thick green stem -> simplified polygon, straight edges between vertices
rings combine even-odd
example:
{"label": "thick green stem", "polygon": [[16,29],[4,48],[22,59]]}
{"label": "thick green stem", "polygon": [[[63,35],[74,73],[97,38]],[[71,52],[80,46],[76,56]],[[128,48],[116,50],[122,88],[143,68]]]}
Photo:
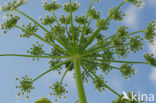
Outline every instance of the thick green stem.
{"label": "thick green stem", "polygon": [[82,103],[87,103],[87,102],[84,89],[82,80],[81,76],[80,63],[80,56],[75,56],[74,58],[74,62],[75,74],[77,86],[77,90],[79,95],[79,102]]}

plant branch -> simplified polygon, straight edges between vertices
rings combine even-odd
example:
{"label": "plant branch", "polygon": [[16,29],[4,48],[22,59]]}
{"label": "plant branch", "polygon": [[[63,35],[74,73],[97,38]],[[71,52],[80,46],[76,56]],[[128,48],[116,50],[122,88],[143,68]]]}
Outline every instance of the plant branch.
{"label": "plant branch", "polygon": [[65,76],[69,70],[72,65],[72,63],[71,63],[66,70],[63,75],[60,81],[60,84],[62,84],[62,82]]}
{"label": "plant branch", "polygon": [[[84,32],[86,28],[87,20],[89,16],[89,14],[87,12],[87,16],[86,16],[84,25],[82,31],[80,39],[80,46],[81,48],[81,43],[84,38],[84,34],[85,36]],[[92,0],[90,6],[89,5],[89,10],[87,11],[90,11],[93,4],[94,0]]]}
{"label": "plant branch", "polygon": [[104,86],[115,94],[119,96],[121,95],[119,94],[111,88],[98,77],[93,71],[89,69],[85,63],[83,63],[83,64],[89,72],[91,72],[95,77],[96,78],[100,81],[102,81],[102,82]]}
{"label": "plant branch", "polygon": [[55,66],[55,67],[48,70],[43,73],[35,78],[33,81],[34,82],[46,74],[55,69],[69,62],[71,60],[67,60],[63,62]]}
{"label": "plant branch", "polygon": [[[104,48],[108,43],[111,43],[113,40],[117,40],[121,38],[124,37],[124,36],[121,36],[119,38],[115,38],[109,41],[106,41],[106,40],[111,39],[112,37],[116,36],[116,34],[113,35],[105,39],[103,41],[97,43],[89,48],[83,53],[88,55],[88,54],[94,53],[94,52],[100,52],[101,50],[98,49]],[[140,33],[140,32],[145,32],[145,30],[140,30],[140,31],[132,32],[132,33],[125,35],[125,37],[128,37],[128,36],[134,35],[134,34]],[[100,45],[101,43],[102,45]],[[99,47],[98,45],[100,45]],[[105,41],[105,42],[104,42]],[[96,47],[97,46],[97,47]]]}
{"label": "plant branch", "polygon": [[75,46],[75,36],[73,30],[74,32],[73,25],[73,21],[72,8],[71,0],[70,0],[69,4],[70,2],[70,20],[71,24],[72,34],[73,45]]}
{"label": "plant branch", "polygon": [[53,44],[49,42],[43,38],[36,34],[32,32],[26,30],[21,27],[17,26],[15,26],[16,28],[21,29],[21,30],[26,32],[29,33],[30,33],[37,38],[42,41],[60,50],[68,54],[70,54],[68,52],[59,46],[55,44]]}
{"label": "plant branch", "polygon": [[23,12],[17,9],[14,9],[15,11],[21,14],[26,17],[30,20],[34,22],[36,24],[46,32],[50,34],[51,34],[51,35],[54,39],[58,41],[58,43],[59,43],[67,49],[65,44],[59,39],[54,35],[51,33],[45,28],[40,24],[32,18]]}
{"label": "plant branch", "polygon": [[0,56],[11,56],[22,57],[26,57],[31,58],[33,57],[37,58],[35,57],[40,58],[51,58],[55,59],[60,58],[58,59],[65,58],[71,58],[68,56],[50,56],[52,55],[46,56],[38,56],[30,55],[16,54],[0,54]]}
{"label": "plant branch", "polygon": [[88,40],[86,44],[82,49],[82,51],[86,49],[94,40],[94,39],[98,34],[101,30],[103,26],[104,27],[107,23],[107,22],[111,20],[112,15],[116,12],[116,10],[120,9],[121,6],[127,2],[128,1],[123,1],[116,9],[115,11],[110,14],[106,20],[102,23],[101,23],[100,27],[96,30]]}
{"label": "plant branch", "polygon": [[149,64],[147,62],[143,62],[131,61],[117,61],[113,60],[115,61],[111,60],[107,60],[99,59],[87,58],[82,58],[85,60],[92,60],[96,61],[109,62],[113,62],[122,63],[126,63],[139,64]]}

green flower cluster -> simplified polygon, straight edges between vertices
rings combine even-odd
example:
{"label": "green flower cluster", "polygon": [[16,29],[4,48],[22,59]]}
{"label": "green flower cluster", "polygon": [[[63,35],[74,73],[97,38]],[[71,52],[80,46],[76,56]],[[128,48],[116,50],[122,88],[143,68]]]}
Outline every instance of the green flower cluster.
{"label": "green flower cluster", "polygon": [[[125,36],[129,34],[128,33],[126,30],[129,28],[125,26],[119,26],[117,30],[116,35],[115,34],[112,38],[112,45],[113,43],[117,56],[118,54],[120,58],[121,55],[123,58],[127,57],[128,50],[128,48],[129,50],[128,45],[126,45],[126,41],[128,37]],[[117,38],[119,39],[116,39]]]}
{"label": "green flower cluster", "polygon": [[131,68],[133,67],[132,66],[126,63],[127,64],[122,64],[120,68],[120,71],[123,77],[125,77],[125,79],[129,79],[133,73],[134,74],[135,74],[135,70]]}
{"label": "green flower cluster", "polygon": [[41,22],[41,24],[46,25],[50,25],[54,23],[56,21],[54,17],[52,15],[51,17],[48,15],[46,15],[46,17],[44,19],[40,18]]}
{"label": "green flower cluster", "polygon": [[4,32],[4,34],[9,30],[16,26],[16,25],[20,18],[19,16],[15,16],[11,14],[9,15],[8,13],[8,15],[10,18],[4,22],[4,23],[0,25],[0,29],[4,30],[3,34]]}
{"label": "green flower cluster", "polygon": [[155,21],[150,22],[152,23],[148,23],[147,28],[145,32],[145,37],[151,44],[154,40],[153,41],[154,37],[155,35],[156,37],[156,26]]}
{"label": "green flower cluster", "polygon": [[[42,49],[43,45],[41,44],[38,43],[40,42],[36,42],[36,44],[33,43],[32,46],[34,47],[30,48],[31,49],[26,52],[29,53],[33,55],[34,56],[40,56],[44,54],[46,52]],[[39,57],[37,57],[37,60],[39,60]],[[36,58],[33,58],[33,62],[35,59]]]}
{"label": "green flower cluster", "polygon": [[151,55],[147,53],[148,54],[144,54],[144,57],[147,62],[148,63],[153,66],[156,66],[156,60],[153,56],[155,55],[151,54]]}
{"label": "green flower cluster", "polygon": [[55,25],[53,28],[53,33],[57,36],[62,36],[60,35],[65,33],[65,27],[60,25]]}
{"label": "green flower cluster", "polygon": [[77,16],[75,17],[75,21],[79,24],[85,24],[87,22],[86,19],[85,15],[83,15],[79,17]]}
{"label": "green flower cluster", "polygon": [[125,16],[125,13],[122,14],[122,11],[119,11],[116,7],[112,7],[114,8],[109,9],[109,14],[108,15],[112,17],[112,19],[116,20],[121,21],[123,20],[123,16]]}
{"label": "green flower cluster", "polygon": [[100,19],[101,12],[100,11],[96,11],[95,8],[93,8],[88,11],[87,12],[90,18],[95,19]]}
{"label": "green flower cluster", "polygon": [[25,29],[22,30],[23,34],[20,34],[20,37],[25,38],[30,38],[33,34],[33,33],[37,32],[38,28],[39,29],[37,25],[36,24],[32,25],[32,23],[30,23],[26,26],[22,24],[21,26]]}
{"label": "green flower cluster", "polygon": [[35,103],[52,103],[50,100],[44,97],[34,102]]}
{"label": "green flower cluster", "polygon": [[12,3],[8,1],[8,3],[7,1],[5,5],[0,7],[0,11],[9,11],[15,9],[20,6],[27,3],[27,0],[14,0]]}
{"label": "green flower cluster", "polygon": [[70,15],[67,15],[66,17],[63,15],[61,15],[61,17],[59,19],[62,24],[70,24]]}
{"label": "green flower cluster", "polygon": [[31,91],[31,90],[35,89],[33,85],[33,82],[31,78],[30,78],[26,75],[22,77],[22,80],[21,80],[17,77],[16,76],[16,80],[19,81],[20,85],[14,87],[21,90],[17,95],[17,96],[24,95],[26,92],[26,99],[30,98],[29,97],[28,95]]}
{"label": "green flower cluster", "polygon": [[54,11],[62,7],[61,4],[57,4],[56,1],[57,0],[52,0],[54,1],[48,4],[49,3],[45,0],[43,0],[43,5],[42,5],[44,9],[45,10],[50,11],[48,12]]}
{"label": "green flower cluster", "polygon": [[144,49],[142,48],[143,44],[142,42],[143,40],[144,39],[139,37],[141,36],[137,36],[133,37],[130,37],[130,50],[132,50],[135,54],[136,52],[137,51],[141,49]]}
{"label": "green flower cluster", "polygon": [[103,82],[107,83],[106,82],[105,80],[104,82],[104,78],[101,74],[98,80],[96,77],[93,82],[95,86],[95,89],[100,92],[103,92],[105,89],[105,85],[104,87]]}
{"label": "green flower cluster", "polygon": [[71,5],[71,6],[70,8],[70,3],[65,4],[63,10],[66,12],[74,12],[79,9],[80,5],[79,3],[78,5],[78,3],[74,1]]}
{"label": "green flower cluster", "polygon": [[[114,60],[114,58],[113,53],[111,49],[107,49],[103,50],[103,51],[102,55],[103,53],[102,58],[104,60],[111,60],[109,61]],[[111,69],[112,71],[112,67],[110,66],[111,64],[112,63],[108,62],[101,61],[101,65],[102,64],[100,67],[104,73],[108,74],[110,71]]]}
{"label": "green flower cluster", "polygon": [[52,83],[52,86],[49,86],[49,89],[52,89],[54,91],[49,94],[52,95],[56,96],[55,101],[57,101],[58,97],[60,99],[63,95],[64,100],[66,98],[65,94],[69,92],[63,87],[68,86],[66,85],[59,84],[61,83],[56,81],[53,85]]}
{"label": "green flower cluster", "polygon": [[144,4],[143,3],[141,0],[126,0],[128,1],[134,5],[137,5],[135,6],[139,7]]}
{"label": "green flower cluster", "polygon": [[[97,19],[96,22],[96,26],[99,28],[105,20],[104,18],[102,19]],[[105,31],[109,29],[109,27],[107,27],[111,24],[108,22],[107,23],[104,27],[103,25],[101,30],[105,30]]]}
{"label": "green flower cluster", "polygon": [[54,38],[49,34],[52,34],[52,31],[49,31],[49,33],[44,33],[44,39],[48,41],[49,42],[54,42]]}

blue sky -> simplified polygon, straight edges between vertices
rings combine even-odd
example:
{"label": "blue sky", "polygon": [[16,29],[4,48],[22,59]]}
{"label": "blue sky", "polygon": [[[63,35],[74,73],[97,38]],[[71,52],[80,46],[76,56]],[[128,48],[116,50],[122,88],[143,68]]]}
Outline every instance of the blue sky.
{"label": "blue sky", "polygon": [[[16,86],[15,75],[20,77],[26,74],[31,77],[34,78],[43,72],[47,70],[49,66],[48,59],[40,59],[40,61],[35,61],[33,62],[31,58],[9,57],[0,57],[0,101],[3,103],[32,103],[36,100],[42,97],[46,97],[51,100],[55,100],[53,96],[47,96],[52,91],[48,89],[48,85],[54,83],[55,80],[60,80],[61,76],[58,76],[56,72],[51,72],[35,82],[35,90],[31,91],[30,98],[27,102],[23,97],[15,98],[17,92],[14,88],[15,84]],[[138,92],[150,94],[156,94],[156,69],[148,65],[135,65],[134,68],[137,68],[137,74],[133,76],[130,80],[125,80],[118,71],[115,70],[111,71],[109,75],[105,77],[108,82],[108,85],[120,93],[123,91],[129,92],[131,90]],[[122,8],[127,15],[122,22],[111,22],[111,29],[106,33],[115,33],[117,26],[121,25],[125,25],[129,26],[129,31],[132,32],[138,30],[144,30],[147,23],[153,21],[151,20],[156,20],[156,0],[144,0],[145,6],[139,9],[135,7],[129,3],[125,4]],[[20,30],[13,29],[4,35],[0,35],[0,54],[9,53],[26,54],[26,51],[31,47],[33,42],[37,42],[35,41],[38,40],[33,37],[29,39],[19,39]],[[108,90],[107,90],[102,93],[95,91],[93,85],[90,80],[90,83],[84,85],[85,87],[88,103],[111,103],[112,100],[116,100],[117,96]],[[45,12],[42,7],[42,0],[29,0],[28,4],[22,6],[19,9],[26,13],[37,20],[39,16],[43,17],[49,12]],[[58,103],[72,103],[78,99],[76,87],[74,79],[72,77],[72,72],[70,72],[65,79],[64,82],[69,84],[68,87],[69,93],[66,100],[59,100]],[[124,0],[101,0],[101,3],[94,3],[95,9],[102,11],[102,16],[107,18],[108,9],[122,2]],[[142,51],[140,51],[136,54],[131,54],[127,60],[144,61],[143,54],[145,52],[152,52],[156,54],[156,45],[152,45],[147,44]],[[77,0],[81,6],[78,12],[74,14],[79,15],[84,14],[90,4],[90,0]],[[0,25],[4,21],[2,16],[0,13]],[[63,11],[57,11],[55,15],[60,15]],[[58,2],[64,3],[68,0],[58,0]],[[21,16],[24,23],[29,21]],[[4,4],[5,0],[0,0],[0,5]],[[44,49],[50,49],[50,47],[46,44]],[[43,35],[42,30],[38,35]],[[116,65],[118,64],[113,64]],[[155,43],[156,44],[156,40]]]}

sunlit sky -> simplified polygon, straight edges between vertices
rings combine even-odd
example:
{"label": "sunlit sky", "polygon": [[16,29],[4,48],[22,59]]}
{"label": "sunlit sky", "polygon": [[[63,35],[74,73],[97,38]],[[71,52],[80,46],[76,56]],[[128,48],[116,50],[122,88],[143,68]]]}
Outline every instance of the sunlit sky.
{"label": "sunlit sky", "polygon": [[[0,57],[0,103],[32,103],[38,99],[42,97],[46,97],[53,101],[55,97],[47,95],[52,91],[48,89],[49,84],[55,83],[55,80],[60,80],[61,76],[57,75],[57,73],[53,71],[38,80],[34,83],[35,89],[30,94],[30,99],[26,101],[24,96],[18,97],[20,98],[15,98],[18,91],[14,88],[17,83],[15,79],[15,75],[20,77],[26,74],[30,77],[34,78],[43,72],[49,69],[48,59],[40,59],[40,61],[34,61],[30,58],[12,57]],[[125,80],[121,75],[119,71],[115,70],[111,71],[109,75],[104,77],[108,81],[108,85],[119,93],[122,93],[122,91],[128,92],[132,90],[138,92],[150,94],[154,94],[156,100],[156,68],[148,65],[134,65],[134,68],[137,68],[137,74],[133,76],[130,80]],[[151,21],[156,19],[156,0],[144,0],[145,7],[141,8],[137,8],[129,3],[125,4],[122,9],[127,15],[122,22],[117,22],[115,21],[111,22],[111,29],[105,34],[113,34],[116,32],[117,26],[122,25],[129,26],[129,32],[140,30],[144,30],[146,28],[146,24]],[[13,53],[22,54],[26,54],[26,52],[32,45],[32,43],[38,40],[33,37],[29,39],[25,39],[19,38],[20,31],[16,29],[13,29],[4,35],[0,35],[0,54],[7,54]],[[108,90],[107,89],[102,93],[95,91],[94,86],[90,80],[90,83],[84,85],[86,92],[88,103],[111,103],[112,100],[116,100],[117,96]],[[21,10],[38,21],[39,16],[43,17],[47,14],[53,15],[43,10],[42,5],[42,0],[29,0],[27,4],[19,8]],[[78,97],[75,82],[73,78],[72,72],[69,72],[65,78],[64,83],[67,83],[68,85],[69,94],[67,94],[67,100],[62,99],[57,102],[60,103],[74,103],[74,101],[78,99]],[[94,3],[93,6],[98,10],[102,11],[102,17],[107,17],[109,8],[119,4],[124,0],[101,0],[101,3]],[[140,51],[136,54],[132,54],[125,60],[144,61],[143,56],[144,52],[152,52],[156,54],[156,45],[148,45],[146,40],[146,45],[142,51]],[[80,9],[73,15],[81,15],[85,13],[89,6],[91,0],[77,0],[80,4]],[[23,23],[27,23],[29,20],[24,17],[20,15],[22,19]],[[56,0],[59,2],[64,4],[69,0]],[[0,14],[0,24],[4,22],[2,14]],[[63,13],[61,10],[56,11],[56,15]],[[47,45],[45,45],[44,48],[49,50],[51,48]],[[0,0],[0,5],[4,4],[5,0]],[[37,34],[43,36],[43,30]],[[117,66],[119,64],[112,64]],[[149,103],[151,102],[146,102]],[[94,28],[94,24],[93,25]]]}

